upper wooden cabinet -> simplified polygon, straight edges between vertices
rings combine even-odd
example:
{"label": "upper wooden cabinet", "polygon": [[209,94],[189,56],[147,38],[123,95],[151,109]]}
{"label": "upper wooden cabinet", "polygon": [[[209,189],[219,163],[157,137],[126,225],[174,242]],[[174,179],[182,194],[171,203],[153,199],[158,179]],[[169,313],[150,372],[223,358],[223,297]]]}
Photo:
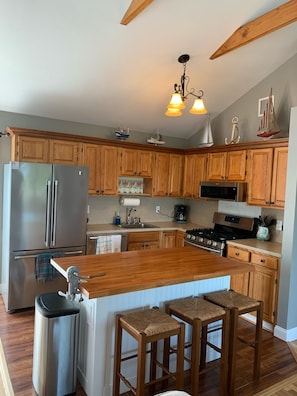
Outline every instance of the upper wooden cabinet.
{"label": "upper wooden cabinet", "polygon": [[163,196],[178,197],[182,195],[182,182],[184,166],[184,155],[163,153],[157,152],[155,156],[153,176],[153,196]]}
{"label": "upper wooden cabinet", "polygon": [[50,163],[72,165],[78,165],[82,163],[82,143],[68,140],[59,140],[26,136],[18,136],[15,143],[15,148],[13,151],[12,159],[16,161],[25,162]]}
{"label": "upper wooden cabinet", "polygon": [[208,158],[207,176],[207,180],[212,181],[245,181],[246,175],[246,150],[239,150],[237,151],[209,153]]}
{"label": "upper wooden cabinet", "polygon": [[206,168],[207,164],[208,156],[207,154],[191,154],[185,156],[184,178],[183,181],[183,196],[187,198],[192,198],[199,199],[199,194],[200,182],[206,180]]}
{"label": "upper wooden cabinet", "polygon": [[46,138],[42,138],[26,136],[16,136],[12,141],[12,153],[11,157],[12,161],[24,162],[49,163],[49,146],[50,140]]}
{"label": "upper wooden cabinet", "polygon": [[118,163],[119,155],[119,151],[117,147],[97,145],[95,144],[84,144],[83,150],[84,156],[83,165],[89,167],[89,194],[104,195],[117,195],[118,191],[118,181],[119,167]]}
{"label": "upper wooden cabinet", "polygon": [[82,148],[83,144],[79,142],[74,142],[65,140],[60,140],[50,139],[50,148],[49,161],[50,163],[70,165],[77,165],[82,164]]}
{"label": "upper wooden cabinet", "polygon": [[250,150],[248,152],[248,196],[247,200],[249,204],[263,206],[268,206],[278,208],[283,208],[285,205],[285,195],[288,148],[286,147],[278,147],[273,149],[273,148]]}
{"label": "upper wooden cabinet", "polygon": [[120,159],[120,174],[123,176],[135,176],[150,177],[152,176],[153,152],[149,151],[133,149],[123,148],[120,151],[121,158]]}

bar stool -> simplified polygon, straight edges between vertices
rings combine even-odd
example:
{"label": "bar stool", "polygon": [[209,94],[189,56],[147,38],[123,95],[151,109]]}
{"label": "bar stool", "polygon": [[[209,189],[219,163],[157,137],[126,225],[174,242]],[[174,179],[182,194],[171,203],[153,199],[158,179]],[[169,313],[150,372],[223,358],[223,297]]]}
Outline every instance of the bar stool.
{"label": "bar stool", "polygon": [[[206,294],[203,297],[208,301],[230,310],[230,327],[229,350],[228,384],[228,388],[230,395],[234,395],[235,383],[236,359],[236,348],[237,340],[244,344],[254,348],[253,374],[254,380],[258,380],[260,376],[260,366],[261,350],[262,336],[263,302],[254,299],[231,290],[225,290]],[[238,317],[243,314],[249,313],[256,312],[256,325],[254,338],[251,342],[238,335]]]}
{"label": "bar stool", "polygon": [[[182,299],[176,300],[165,304],[165,312],[187,323],[192,326],[192,336],[190,342],[185,345],[186,348],[192,347],[191,358],[184,358],[191,366],[191,374],[190,381],[191,395],[197,396],[199,388],[199,378],[200,374],[218,367],[220,367],[220,388],[222,396],[226,394],[227,378],[228,371],[227,371],[229,324],[229,311],[221,308],[199,297],[189,297]],[[206,349],[208,346],[220,354],[220,358],[206,365]],[[209,341],[208,334],[222,329],[221,345],[220,347]],[[220,320],[222,326],[210,328],[207,326]],[[170,352],[168,345],[165,350]]]}
{"label": "bar stool", "polygon": [[[143,396],[145,387],[150,386],[153,390],[156,383],[172,377],[176,382],[176,389],[183,390],[184,376],[184,362],[183,358],[184,348],[184,336],[185,328],[184,323],[179,322],[163,312],[156,307],[152,308],[130,313],[116,315],[115,345],[114,362],[113,396],[118,396],[120,393],[120,380],[132,391],[135,396]],[[172,373],[167,366],[157,360],[158,346],[158,341],[167,339],[170,345],[171,336],[177,336],[177,341],[176,352],[177,356],[176,361],[176,372]],[[137,353],[126,357],[122,357],[122,341],[123,329],[138,342],[138,349]],[[134,387],[121,371],[121,363],[137,357],[137,364],[136,387]],[[145,383],[146,363],[146,355],[150,353],[150,369],[149,382]],[[157,366],[162,368],[162,378],[156,378],[156,372]],[[151,349],[147,351],[147,344],[151,344]]]}

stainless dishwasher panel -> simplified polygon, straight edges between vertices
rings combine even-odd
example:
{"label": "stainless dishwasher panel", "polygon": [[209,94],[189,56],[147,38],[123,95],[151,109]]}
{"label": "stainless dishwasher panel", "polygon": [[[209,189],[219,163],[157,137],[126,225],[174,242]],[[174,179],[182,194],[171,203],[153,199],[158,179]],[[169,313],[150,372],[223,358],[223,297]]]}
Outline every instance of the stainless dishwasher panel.
{"label": "stainless dishwasher panel", "polygon": [[122,235],[121,242],[121,251],[127,251],[127,233],[114,233],[110,234],[102,233],[95,233],[93,234],[89,234],[87,237],[87,255],[92,255],[96,254],[96,250],[97,238],[100,236]]}

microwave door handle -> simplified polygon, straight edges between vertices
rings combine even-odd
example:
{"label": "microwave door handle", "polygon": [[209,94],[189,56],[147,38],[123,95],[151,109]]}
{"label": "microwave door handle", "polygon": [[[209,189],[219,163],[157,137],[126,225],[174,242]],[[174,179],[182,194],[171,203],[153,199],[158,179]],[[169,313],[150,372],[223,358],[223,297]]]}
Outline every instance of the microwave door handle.
{"label": "microwave door handle", "polygon": [[51,202],[52,188],[52,184],[51,180],[48,180],[47,183],[46,205],[46,216],[45,235],[45,247],[49,248],[50,235],[51,215]]}
{"label": "microwave door handle", "polygon": [[57,204],[58,186],[58,180],[54,180],[53,185],[54,185],[53,196],[53,208],[52,227],[52,235],[51,246],[55,246],[56,244],[56,236],[57,210]]}

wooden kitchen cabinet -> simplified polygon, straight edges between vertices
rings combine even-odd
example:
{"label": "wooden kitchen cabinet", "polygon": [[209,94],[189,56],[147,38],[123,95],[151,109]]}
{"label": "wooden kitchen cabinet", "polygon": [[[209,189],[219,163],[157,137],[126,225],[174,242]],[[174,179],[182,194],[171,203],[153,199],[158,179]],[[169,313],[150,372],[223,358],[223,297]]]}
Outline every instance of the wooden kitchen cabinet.
{"label": "wooden kitchen cabinet", "polygon": [[207,178],[208,181],[245,181],[246,177],[246,150],[237,150],[239,151],[221,152],[213,153],[209,153],[208,157]]}
{"label": "wooden kitchen cabinet", "polygon": [[59,140],[51,139],[49,146],[50,150],[49,155],[49,159],[50,163],[58,164],[73,165],[79,165],[83,163],[83,159],[82,152],[83,144],[79,142],[65,140]]}
{"label": "wooden kitchen cabinet", "polygon": [[49,163],[49,144],[50,140],[46,138],[33,137],[27,136],[16,136],[12,141],[12,153],[11,157],[12,161],[42,163]]}
{"label": "wooden kitchen cabinet", "polygon": [[161,196],[180,197],[182,194],[182,183],[184,164],[184,156],[179,154],[157,153],[156,152],[154,164],[153,179],[153,196]]}
{"label": "wooden kitchen cabinet", "polygon": [[[249,293],[250,273],[246,273],[242,274],[238,274],[231,276],[230,287],[233,290],[237,292],[245,295],[249,295]],[[250,252],[247,250],[232,246],[227,246],[227,258],[231,258],[245,262],[250,262]]]}
{"label": "wooden kitchen cabinet", "polygon": [[160,235],[159,231],[146,231],[144,232],[129,232],[128,235],[127,249],[128,251],[137,250],[142,250],[158,248],[160,247]]}
{"label": "wooden kitchen cabinet", "polygon": [[164,231],[160,233],[160,247],[163,248],[171,248],[176,247],[176,230],[171,230],[173,231]]}
{"label": "wooden kitchen cabinet", "polygon": [[190,198],[199,199],[200,182],[206,180],[206,168],[207,164],[208,156],[207,154],[191,154],[185,156],[184,176],[183,187],[183,197]]}
{"label": "wooden kitchen cabinet", "polygon": [[247,203],[253,205],[258,205],[263,207],[268,206],[278,208],[284,208],[285,204],[286,177],[287,169],[288,147],[278,147],[276,148],[272,148],[249,150],[248,153],[248,194]]}
{"label": "wooden kitchen cabinet", "polygon": [[139,150],[135,149],[123,148],[122,147],[120,155],[121,155],[120,162],[120,176],[133,176],[152,177],[153,152],[151,151]]}
{"label": "wooden kitchen cabinet", "polygon": [[102,195],[117,195],[118,191],[118,175],[119,171],[118,160],[118,150],[116,147],[91,144],[84,144],[83,150],[84,156],[83,165],[89,167],[89,194]]}
{"label": "wooden kitchen cabinet", "polygon": [[251,250],[228,245],[227,250],[227,257],[236,259],[245,262],[249,262],[254,265],[254,272],[249,274],[249,276],[235,275],[231,276],[231,283],[230,288],[238,292],[263,301],[263,318],[267,323],[275,324],[277,319],[278,291],[279,265],[279,261],[277,257],[259,253],[257,253]]}
{"label": "wooden kitchen cabinet", "polygon": [[176,247],[184,247],[184,241],[185,233],[186,232],[177,230],[176,233]]}
{"label": "wooden kitchen cabinet", "polygon": [[264,320],[275,325],[277,317],[278,280],[279,276],[278,267],[278,259],[275,257],[262,254],[251,253],[251,263],[255,265],[255,270],[252,276],[252,280],[250,290],[250,295],[254,298],[263,301],[263,316]]}

